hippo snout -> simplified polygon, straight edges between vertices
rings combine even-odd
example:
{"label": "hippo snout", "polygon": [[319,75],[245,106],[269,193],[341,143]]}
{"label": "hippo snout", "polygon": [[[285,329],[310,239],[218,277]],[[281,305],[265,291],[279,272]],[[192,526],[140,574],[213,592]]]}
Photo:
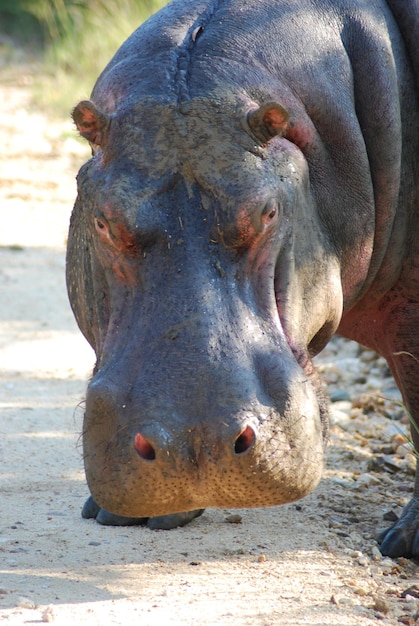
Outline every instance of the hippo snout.
{"label": "hippo snout", "polygon": [[136,517],[149,517],[209,507],[254,507],[274,505],[292,501],[307,495],[317,484],[321,477],[323,454],[323,441],[318,401],[313,387],[301,371],[294,382],[287,381],[287,391],[279,399],[268,398],[259,385],[258,394],[238,393],[228,403],[220,401],[220,394],[213,388],[213,398],[204,406],[195,406],[192,393],[190,400],[185,396],[182,411],[178,399],[147,390],[136,394],[122,384],[115,384],[108,375],[94,377],[88,389],[85,420],[84,449],[87,480],[94,499],[103,508],[118,515]]}

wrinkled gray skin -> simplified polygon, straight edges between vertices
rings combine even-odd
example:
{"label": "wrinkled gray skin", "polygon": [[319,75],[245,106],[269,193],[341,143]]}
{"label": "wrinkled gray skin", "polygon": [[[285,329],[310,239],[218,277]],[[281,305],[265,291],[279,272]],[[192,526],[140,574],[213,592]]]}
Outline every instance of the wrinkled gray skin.
{"label": "wrinkled gray skin", "polygon": [[[149,523],[153,527],[172,527],[187,522],[205,507],[262,507],[293,501],[309,493],[320,480],[328,415],[311,361],[337,330],[386,356],[414,419],[419,419],[419,386],[416,366],[419,358],[419,277],[417,44],[419,33],[418,2],[371,0],[175,0],[128,38],[99,78],[90,101],[79,103],[72,115],[81,134],[91,142],[95,156],[79,171],[77,199],[70,225],[67,272],[69,296],[79,326],[95,350],[98,361],[88,388],[83,438],[86,474],[91,494],[83,514],[111,524]],[[419,556],[419,480],[415,494],[403,517],[381,541],[383,554]]]}

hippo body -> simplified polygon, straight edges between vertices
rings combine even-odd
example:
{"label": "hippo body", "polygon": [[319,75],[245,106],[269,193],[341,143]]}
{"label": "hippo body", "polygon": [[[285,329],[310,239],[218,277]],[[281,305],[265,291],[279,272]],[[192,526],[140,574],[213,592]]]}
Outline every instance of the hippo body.
{"label": "hippo body", "polygon": [[[121,47],[97,81],[90,100],[79,103],[72,114],[79,131],[91,143],[94,154],[78,175],[78,194],[71,220],[67,256],[67,283],[71,304],[80,328],[97,353],[97,363],[87,391],[83,440],[86,475],[91,495],[85,514],[105,523],[134,523],[149,519],[157,528],[184,523],[207,507],[259,507],[291,502],[309,493],[320,480],[327,429],[327,407],[312,359],[337,332],[375,350],[387,359],[414,420],[419,421],[419,385],[416,373],[419,356],[418,65],[419,4],[400,0],[175,0],[140,27]],[[383,537],[383,554],[419,555],[419,479],[414,496],[399,522]]]}

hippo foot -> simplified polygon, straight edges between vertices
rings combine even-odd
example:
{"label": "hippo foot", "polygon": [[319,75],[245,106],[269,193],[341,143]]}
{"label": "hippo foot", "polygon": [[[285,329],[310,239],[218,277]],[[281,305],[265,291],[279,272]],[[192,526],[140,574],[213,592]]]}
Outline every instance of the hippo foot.
{"label": "hippo foot", "polygon": [[134,517],[127,517],[113,514],[99,507],[91,495],[84,504],[81,515],[85,519],[90,519],[94,518],[100,525],[121,526],[126,526],[143,525],[153,530],[168,530],[186,525],[193,519],[200,516],[205,509],[200,509],[181,513],[152,517],[151,518],[143,517],[138,518]]}
{"label": "hippo foot", "polygon": [[400,519],[389,528],[384,531],[378,536],[377,540],[380,545],[380,549],[383,556],[388,556],[392,558],[400,557],[413,558],[419,558],[419,498],[414,497],[403,510]]}

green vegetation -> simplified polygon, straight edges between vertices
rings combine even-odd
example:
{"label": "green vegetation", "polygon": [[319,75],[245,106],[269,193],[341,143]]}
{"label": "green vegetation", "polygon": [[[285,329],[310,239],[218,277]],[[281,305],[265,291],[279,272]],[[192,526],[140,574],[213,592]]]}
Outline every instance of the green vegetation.
{"label": "green vegetation", "polygon": [[34,77],[34,84],[37,102],[44,107],[53,107],[59,112],[68,111],[77,100],[88,96],[97,77],[123,41],[150,15],[166,4],[168,0],[0,0],[0,32],[9,35],[30,50],[38,49],[42,60],[41,70],[42,78]]}

